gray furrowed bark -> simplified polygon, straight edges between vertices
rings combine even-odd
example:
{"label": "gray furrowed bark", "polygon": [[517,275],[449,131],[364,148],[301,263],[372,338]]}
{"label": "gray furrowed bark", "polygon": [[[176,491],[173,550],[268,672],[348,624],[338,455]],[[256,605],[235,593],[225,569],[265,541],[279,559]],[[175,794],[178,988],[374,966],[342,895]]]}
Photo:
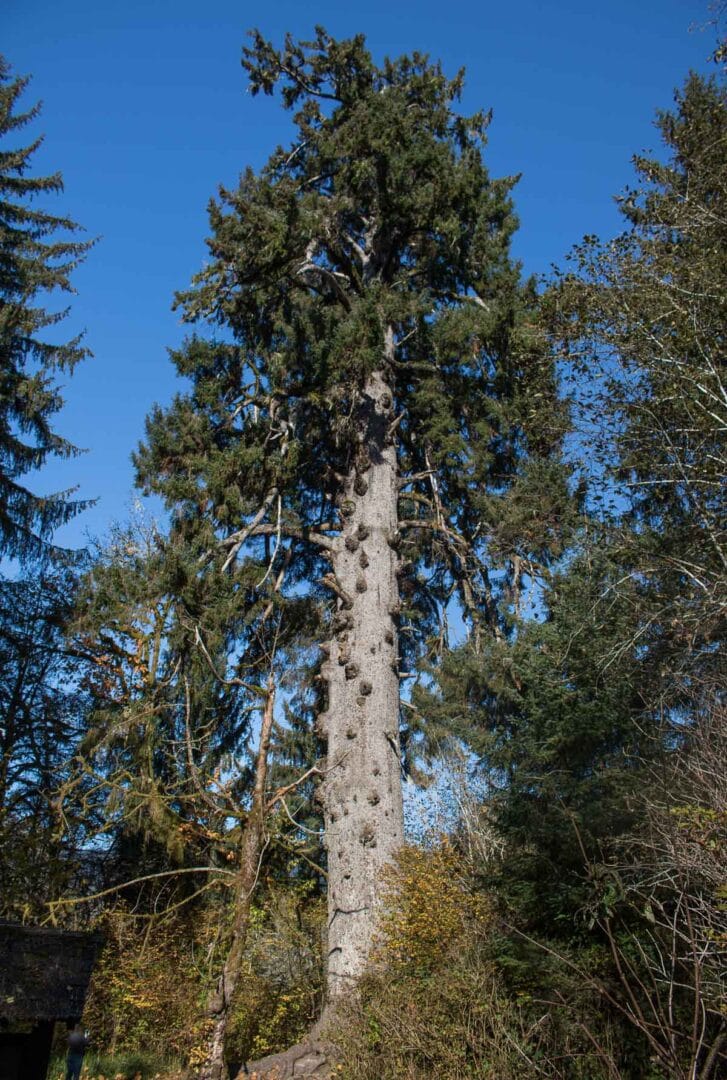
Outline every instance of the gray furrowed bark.
{"label": "gray furrowed bark", "polygon": [[[369,376],[357,415],[359,446],[356,462],[345,482],[341,503],[342,537],[331,558],[339,596],[329,654],[321,671],[328,688],[327,710],[318,718],[318,727],[328,744],[327,774],[323,794],[328,870],[328,996],[332,1002],[350,989],[367,965],[380,906],[382,872],[404,841],[399,733],[399,693],[397,623],[399,609],[398,556],[391,543],[396,532],[398,485],[396,445],[390,431],[393,417],[393,397],[382,371]],[[387,348],[391,348],[393,334],[387,334]]]}

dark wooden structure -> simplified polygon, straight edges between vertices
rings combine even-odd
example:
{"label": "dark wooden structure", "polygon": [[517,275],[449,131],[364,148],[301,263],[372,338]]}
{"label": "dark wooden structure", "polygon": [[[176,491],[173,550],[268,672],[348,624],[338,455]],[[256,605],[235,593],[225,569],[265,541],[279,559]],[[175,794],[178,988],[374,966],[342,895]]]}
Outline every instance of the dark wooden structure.
{"label": "dark wooden structure", "polygon": [[102,939],[98,935],[19,925],[0,921],[0,1080],[46,1080],[54,1026],[59,1021],[71,1025],[80,1019],[93,966]]}

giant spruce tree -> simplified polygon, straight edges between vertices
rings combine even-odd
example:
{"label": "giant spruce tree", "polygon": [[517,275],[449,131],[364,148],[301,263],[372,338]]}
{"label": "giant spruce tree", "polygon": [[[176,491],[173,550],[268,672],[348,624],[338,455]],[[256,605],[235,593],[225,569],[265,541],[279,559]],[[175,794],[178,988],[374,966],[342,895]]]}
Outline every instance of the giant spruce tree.
{"label": "giant spruce tree", "polygon": [[173,356],[178,370],[192,385],[167,411],[154,411],[136,464],[143,486],[162,495],[173,512],[173,532],[188,555],[178,566],[179,578],[222,577],[255,626],[271,605],[317,599],[322,627],[317,685],[317,732],[325,751],[322,786],[329,886],[329,994],[334,1001],[363,970],[371,946],[382,871],[403,841],[401,775],[426,733],[411,705],[402,714],[401,683],[441,647],[454,605],[476,642],[507,633],[508,612],[526,579],[551,549],[564,486],[557,466],[547,459],[561,436],[553,379],[534,320],[535,294],[508,255],[515,222],[509,195],[513,180],[491,180],[482,159],[487,115],[461,116],[454,110],[463,84],[419,53],[375,66],[361,36],[338,42],[319,29],[311,43],[286,42],[280,51],[255,34],[243,58],[253,94],[281,89],[283,104],[293,112],[295,140],[275,151],[258,174],[250,169],[211,206],[210,261],[178,301],[185,320],[208,328]]}
{"label": "giant spruce tree", "polygon": [[0,55],[0,554],[22,558],[35,557],[52,549],[51,532],[78,512],[84,505],[64,492],[41,497],[26,485],[25,476],[42,466],[49,457],[70,457],[78,450],[54,430],[51,420],[63,403],[57,379],[59,373],[70,371],[87,352],[78,336],[59,344],[54,329],[66,313],[45,307],[50,294],[71,292],[70,275],[90,246],[73,238],[79,227],[68,218],[55,215],[37,204],[43,197],[63,191],[60,173],[44,176],[29,175],[32,159],[43,140],[38,136],[25,145],[18,145],[18,132],[38,117],[39,105],[19,111],[19,101],[29,81],[27,77],[13,77],[8,63]]}

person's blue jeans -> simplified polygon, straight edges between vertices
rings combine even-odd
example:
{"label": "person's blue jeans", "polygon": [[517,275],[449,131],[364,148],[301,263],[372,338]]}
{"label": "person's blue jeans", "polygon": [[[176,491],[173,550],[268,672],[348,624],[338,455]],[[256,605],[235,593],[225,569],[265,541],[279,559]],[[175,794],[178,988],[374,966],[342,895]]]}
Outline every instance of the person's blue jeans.
{"label": "person's blue jeans", "polygon": [[80,1075],[83,1063],[83,1054],[69,1054],[67,1058],[67,1065],[66,1080],[79,1080]]}

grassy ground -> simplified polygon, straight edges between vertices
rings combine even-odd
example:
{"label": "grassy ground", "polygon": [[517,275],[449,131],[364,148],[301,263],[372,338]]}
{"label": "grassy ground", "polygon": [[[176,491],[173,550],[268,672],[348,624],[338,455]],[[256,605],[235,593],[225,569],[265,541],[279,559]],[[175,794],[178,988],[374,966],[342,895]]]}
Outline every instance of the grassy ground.
{"label": "grassy ground", "polygon": [[[80,1080],[182,1080],[183,1073],[178,1064],[139,1053],[123,1053],[111,1056],[88,1053],[85,1058]],[[65,1080],[66,1071],[64,1058],[57,1057],[52,1060],[48,1075],[48,1080]]]}

